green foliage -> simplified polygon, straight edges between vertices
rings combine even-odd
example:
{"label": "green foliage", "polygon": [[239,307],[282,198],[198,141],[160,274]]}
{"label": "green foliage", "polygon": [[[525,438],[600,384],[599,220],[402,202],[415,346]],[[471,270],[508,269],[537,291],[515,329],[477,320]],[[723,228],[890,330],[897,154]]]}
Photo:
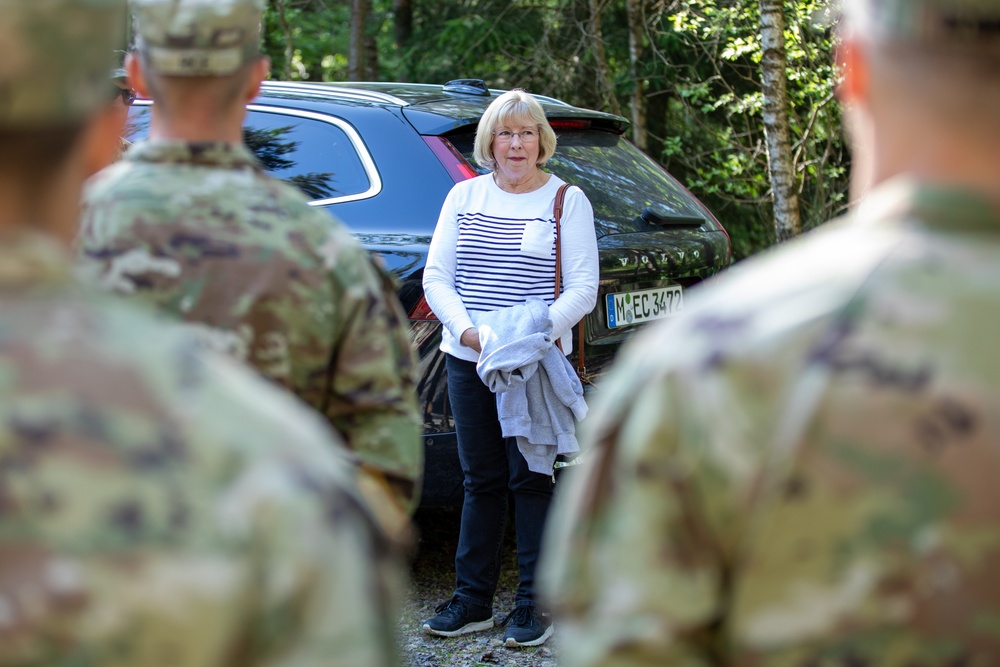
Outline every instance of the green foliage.
{"label": "green foliage", "polygon": [[[451,79],[469,77],[482,78],[495,87],[515,87],[521,75],[518,69],[543,36],[544,20],[541,9],[533,3],[485,0],[472,3],[454,2],[420,3],[415,12],[415,38],[406,50],[409,73],[413,80],[443,83]],[[441,56],[420,61],[419,55],[433,52]]]}
{"label": "green foliage", "polygon": [[[737,259],[773,244],[773,218],[762,117],[758,2],[751,0],[644,0],[640,52],[634,76],[630,68],[629,26],[625,0],[412,0],[412,23],[400,34],[393,0],[373,0],[366,31],[377,55],[377,79],[438,83],[465,77],[483,78],[492,88],[523,87],[533,92],[562,98],[573,104],[630,115],[629,98],[639,85],[645,97],[649,152],[710,207],[731,234]],[[794,156],[804,228],[809,229],[840,213],[845,205],[849,158],[842,135],[839,107],[834,100],[833,33],[824,23],[827,0],[794,0],[785,3],[789,93]],[[265,48],[274,62],[275,78],[338,80],[347,79],[351,10],[348,0],[273,0],[266,16]],[[592,7],[599,7],[600,35],[594,34]]]}
{"label": "green foliage", "polygon": [[[671,82],[663,91],[668,98],[656,132],[662,140],[657,157],[715,211],[733,236],[735,256],[743,257],[773,243],[773,220],[762,117],[763,101],[760,83],[760,48],[758,3],[717,0],[690,0],[674,4],[675,11],[664,15],[651,34],[654,38],[650,48],[659,56],[651,65],[648,76]],[[799,193],[804,230],[811,228],[840,213],[845,203],[847,167],[838,106],[833,101],[835,78],[832,56],[833,38],[831,28],[817,24],[817,18],[823,15],[824,3],[814,0],[785,2],[787,74],[795,165],[800,184]]]}
{"label": "green foliage", "polygon": [[347,52],[351,14],[349,6],[343,3],[307,2],[296,2],[292,0],[276,0],[265,13],[264,30],[264,50],[272,59],[273,78],[281,79],[325,81],[346,79],[347,71]]}

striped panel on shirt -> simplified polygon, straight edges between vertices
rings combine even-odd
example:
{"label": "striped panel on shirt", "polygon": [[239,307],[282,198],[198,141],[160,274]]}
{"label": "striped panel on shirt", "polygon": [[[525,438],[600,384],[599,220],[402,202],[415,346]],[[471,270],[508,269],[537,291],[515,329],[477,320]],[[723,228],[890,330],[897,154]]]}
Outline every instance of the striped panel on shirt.
{"label": "striped panel on shirt", "polygon": [[[551,305],[554,299],[555,273],[555,245],[554,241],[548,258],[533,257],[520,252],[521,242],[527,219],[495,217],[479,213],[463,213],[458,215],[459,229],[456,252],[456,289],[468,311],[488,312],[524,303],[529,297],[541,298]],[[555,224],[554,218],[531,218],[535,220]]]}

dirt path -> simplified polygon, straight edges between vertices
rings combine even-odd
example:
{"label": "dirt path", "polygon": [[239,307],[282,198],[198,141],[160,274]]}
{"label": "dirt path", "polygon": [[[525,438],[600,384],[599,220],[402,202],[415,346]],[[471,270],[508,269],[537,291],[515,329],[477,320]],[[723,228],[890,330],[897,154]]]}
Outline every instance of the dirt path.
{"label": "dirt path", "polygon": [[[558,631],[544,646],[535,648],[509,649],[502,645],[503,628],[496,627],[491,631],[471,634],[455,638],[441,638],[428,635],[422,632],[422,622],[433,615],[435,606],[451,597],[454,587],[454,554],[457,541],[459,516],[457,512],[435,511],[420,511],[416,518],[422,536],[412,569],[410,591],[403,608],[399,626],[399,637],[404,667],[557,667]],[[504,564],[494,608],[494,618],[497,624],[513,609],[517,575],[513,534],[509,529],[504,548]]]}

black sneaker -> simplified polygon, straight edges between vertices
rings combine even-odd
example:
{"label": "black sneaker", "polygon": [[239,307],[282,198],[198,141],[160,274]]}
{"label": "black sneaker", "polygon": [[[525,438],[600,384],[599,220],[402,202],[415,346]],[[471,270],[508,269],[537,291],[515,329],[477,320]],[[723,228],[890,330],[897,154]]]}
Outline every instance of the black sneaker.
{"label": "black sneaker", "polygon": [[452,599],[440,605],[435,609],[436,615],[423,624],[423,629],[426,633],[440,636],[449,637],[492,629],[494,625],[492,610],[488,608],[469,605],[455,595]]}
{"label": "black sneaker", "polygon": [[539,611],[537,607],[533,605],[517,606],[503,621],[501,625],[506,626],[504,637],[504,643],[507,647],[540,646],[552,635],[553,629],[549,614]]}

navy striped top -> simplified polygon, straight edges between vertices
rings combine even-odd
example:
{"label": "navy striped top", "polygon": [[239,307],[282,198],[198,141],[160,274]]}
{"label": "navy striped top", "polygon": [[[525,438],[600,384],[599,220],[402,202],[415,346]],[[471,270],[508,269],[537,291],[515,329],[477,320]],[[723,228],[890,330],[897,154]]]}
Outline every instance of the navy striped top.
{"label": "navy striped top", "polygon": [[[528,297],[538,297],[550,304],[554,301],[555,271],[555,254],[554,217],[524,219],[490,216],[483,213],[459,213],[458,218],[459,233],[456,249],[456,264],[455,287],[468,311],[491,311],[524,303]],[[553,231],[548,256],[543,257],[521,253],[521,244],[528,223],[546,225]]]}
{"label": "navy striped top", "polygon": [[594,308],[597,294],[598,272],[597,244],[591,204],[582,191],[575,187],[568,189],[561,223],[562,283],[560,298],[554,302],[555,252],[554,197],[563,181],[552,174],[539,190],[520,194],[507,193],[497,186],[490,174],[455,184],[445,201],[429,248],[423,283],[427,303],[444,325],[441,350],[468,361],[477,361],[478,353],[460,343],[462,333],[474,325],[469,313],[493,311],[521,304],[535,296],[548,303],[554,338],[562,338],[564,352],[571,349],[568,334],[574,324]]}

